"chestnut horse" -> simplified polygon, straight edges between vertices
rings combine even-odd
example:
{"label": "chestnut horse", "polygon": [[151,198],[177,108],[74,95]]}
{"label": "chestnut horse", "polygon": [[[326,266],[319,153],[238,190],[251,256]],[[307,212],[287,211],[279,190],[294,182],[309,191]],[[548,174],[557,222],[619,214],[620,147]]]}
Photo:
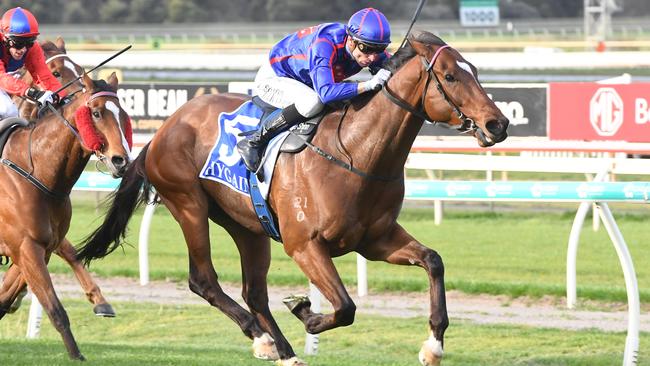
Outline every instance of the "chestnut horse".
{"label": "chestnut horse", "polygon": [[34,123],[17,129],[9,137],[3,151],[0,169],[0,254],[10,257],[13,263],[6,272],[0,291],[0,319],[4,316],[18,294],[28,285],[44,308],[56,330],[61,334],[69,356],[74,359],[84,359],[72,334],[68,317],[54,290],[47,266],[50,256],[65,240],[71,222],[71,208],[70,193],[92,154],[96,154],[105,164],[113,177],[120,177],[125,171],[129,161],[131,135],[130,120],[120,105],[116,93],[118,82],[114,73],[106,80],[92,81],[85,73],[82,78],[84,89],[59,111],[49,113]]}
{"label": "chestnut horse", "polygon": [[[64,238],[61,244],[54,253],[63,259],[71,267],[87,298],[94,305],[93,311],[97,316],[115,317],[115,311],[103,296],[99,287],[90,274],[80,261],[76,259],[76,251],[68,239]],[[62,37],[58,37],[54,42],[46,41],[40,43],[46,59],[46,63],[53,75],[58,78],[62,85],[76,79],[84,73],[83,68],[71,60],[68,56],[65,47],[65,43]],[[35,119],[37,111],[36,105],[23,97],[15,96],[14,100],[19,107],[20,116],[29,120]],[[19,308],[22,299],[27,293],[26,287],[19,295],[9,309],[7,313],[13,313]],[[68,89],[70,96],[82,89],[83,85],[80,81],[72,84]],[[29,83],[32,79],[30,74],[25,70],[21,78]]]}
{"label": "chestnut horse", "polygon": [[[268,201],[277,220],[285,251],[334,307],[331,314],[313,313],[306,298],[287,299],[287,305],[312,334],[353,323],[356,309],[331,258],[355,251],[369,259],[404,265],[417,265],[425,270],[430,282],[430,335],[421,348],[420,359],[424,365],[438,365],[442,357],[443,335],[448,325],[442,259],[435,251],[417,241],[396,222],[404,196],[403,168],[411,147],[424,120],[445,122],[474,135],[482,147],[505,140],[508,121],[479,84],[476,69],[457,52],[431,33],[423,32],[409,38],[407,45],[395,53],[385,66],[393,72],[384,92],[354,98],[348,109],[335,111],[325,116],[312,143],[332,155],[328,160],[308,149],[298,154],[281,154],[275,168]],[[78,254],[85,260],[103,257],[118,247],[124,237],[128,221],[138,203],[144,202],[153,187],[182,228],[189,254],[189,288],[236,322],[247,337],[253,339],[254,355],[259,358],[279,359],[281,365],[303,365],[278,327],[269,310],[266,278],[270,264],[270,240],[265,234],[248,197],[215,182],[197,178],[219,133],[217,120],[220,113],[233,111],[250,98],[243,95],[221,94],[197,97],[184,105],[164,123],[125,174],[104,222],[89,238]],[[241,256],[243,285],[242,296],[251,311],[246,310],[222,291],[210,256],[209,219],[223,226],[234,240]],[[333,158],[341,165],[349,164],[346,170],[332,164]]]}

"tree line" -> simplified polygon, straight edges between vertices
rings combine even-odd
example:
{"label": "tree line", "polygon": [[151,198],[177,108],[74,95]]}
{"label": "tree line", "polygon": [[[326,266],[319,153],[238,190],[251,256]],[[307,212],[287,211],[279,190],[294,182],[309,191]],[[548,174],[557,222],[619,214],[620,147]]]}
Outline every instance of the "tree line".
{"label": "tree line", "polygon": [[[0,0],[2,11],[19,5],[32,11],[40,22],[46,24],[119,24],[123,23],[140,24],[203,22],[248,22],[311,21],[321,22],[345,20],[356,11],[364,7],[375,7],[385,13],[389,20],[410,20],[419,0],[359,0],[355,1],[343,0],[247,0],[243,1],[229,0],[42,0],[22,1]],[[584,0],[499,0],[501,19],[528,18],[550,18],[581,17],[583,13]],[[421,12],[420,20],[457,19],[459,11],[459,0],[429,0]],[[624,5],[615,15],[636,17],[650,15],[650,0],[609,0]]]}

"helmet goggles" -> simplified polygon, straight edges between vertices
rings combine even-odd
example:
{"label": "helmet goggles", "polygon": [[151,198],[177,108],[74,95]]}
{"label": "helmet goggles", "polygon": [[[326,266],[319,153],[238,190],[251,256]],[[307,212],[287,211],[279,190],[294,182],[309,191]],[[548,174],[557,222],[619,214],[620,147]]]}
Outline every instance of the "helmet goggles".
{"label": "helmet goggles", "polygon": [[357,48],[363,53],[366,54],[378,54],[384,52],[388,45],[386,44],[376,44],[365,42],[359,40],[355,40],[357,44]]}
{"label": "helmet goggles", "polygon": [[36,39],[36,37],[24,37],[10,36],[7,38],[7,42],[10,48],[21,49],[27,47],[27,48],[32,47]]}

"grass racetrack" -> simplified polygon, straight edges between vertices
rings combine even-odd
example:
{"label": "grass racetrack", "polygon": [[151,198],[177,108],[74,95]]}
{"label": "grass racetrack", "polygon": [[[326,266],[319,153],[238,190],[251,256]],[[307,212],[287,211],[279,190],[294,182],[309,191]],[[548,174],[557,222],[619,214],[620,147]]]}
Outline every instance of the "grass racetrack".
{"label": "grass racetrack", "polygon": [[[404,209],[400,221],[415,237],[441,254],[445,264],[447,288],[466,292],[536,297],[565,295],[566,248],[574,212],[530,212],[502,213],[448,211],[441,226],[434,226],[432,212],[425,209]],[[79,346],[92,365],[269,365],[252,357],[251,343],[225,315],[207,305],[161,305],[149,303],[114,303],[119,317],[112,319],[96,319],[79,294],[79,300],[63,299]],[[621,363],[626,332],[578,331],[502,325],[481,325],[452,318],[445,339],[445,366],[458,365],[616,365]],[[274,315],[298,355],[312,365],[416,365],[419,348],[428,335],[426,317],[395,318],[358,314],[352,326],[326,332],[321,335],[318,356],[304,356],[304,327],[287,311],[275,311]],[[610,303],[627,301],[620,263],[603,227],[596,233],[586,226],[582,233],[578,261],[578,299]],[[3,352],[0,365],[69,365],[61,339],[45,318],[40,340],[24,340],[29,306],[23,306],[18,313],[5,316],[0,323],[0,342]],[[154,217],[149,243],[151,278],[187,282],[187,252],[179,227],[165,208],[159,207]],[[647,311],[650,295],[648,262],[650,255],[647,207],[622,216],[613,205],[613,212],[625,238],[635,264],[642,302],[642,311]],[[387,290],[416,292],[426,296],[428,285],[423,269],[370,262],[368,268],[369,294]],[[91,265],[91,270],[101,276],[138,276],[137,238],[142,213],[141,209],[131,222],[128,241],[132,244]],[[223,230],[212,225],[212,256],[221,281],[239,283],[241,279],[237,250]],[[269,281],[270,285],[291,285],[306,286],[307,280],[278,244],[274,244]],[[74,205],[72,226],[68,236],[75,244],[100,223],[93,201],[77,200]],[[334,260],[349,291],[353,292],[356,281],[356,259],[353,254]],[[650,336],[641,333],[639,365],[650,365],[644,351],[650,347]],[[50,265],[51,272],[70,273],[59,258],[53,258]]]}
{"label": "grass racetrack", "polygon": [[[124,366],[157,365],[269,365],[269,362],[254,359],[250,348],[252,344],[226,316],[207,305],[164,306],[151,304],[121,303],[117,305],[118,315],[115,319],[95,318],[86,303],[78,301],[64,301],[77,340],[90,365]],[[529,365],[604,366],[620,364],[625,334],[593,331],[572,331],[515,326],[487,326],[453,321],[446,335],[445,366],[491,365],[496,366]],[[321,333],[318,356],[304,356],[304,332],[301,323],[286,311],[276,313],[276,319],[298,355],[310,365],[346,366],[351,365],[418,365],[417,356],[420,346],[427,336],[427,319],[423,317],[400,319],[358,314],[352,326]],[[0,342],[3,351],[2,364],[16,366],[53,365],[70,365],[79,363],[68,360],[61,339],[48,321],[44,320],[40,340],[24,340],[28,306],[24,306],[15,314],[5,317],[0,324]],[[642,339],[641,349],[647,349],[650,344],[647,337]],[[638,365],[649,365],[647,361]]]}
{"label": "grass racetrack", "polygon": [[[439,252],[444,262],[447,289],[455,289],[465,292],[539,297],[544,295],[565,296],[566,253],[569,234],[575,212],[519,212],[509,213],[448,211],[442,224],[437,227],[433,224],[433,212],[427,209],[404,209],[398,221],[418,240]],[[604,227],[595,233],[586,222],[581,236],[577,265],[578,298],[611,301],[626,301],[625,283],[618,258]],[[165,207],[159,207],[154,215],[149,241],[150,273],[151,279],[168,279],[186,282],[188,273],[187,250],[179,226]],[[631,214],[618,214],[615,206],[610,206],[628,245],[635,266],[642,302],[650,302],[650,267],[645,265],[650,259],[650,228],[647,224],[650,206]],[[428,283],[424,271],[416,267],[391,265],[381,262],[368,262],[368,284],[370,292],[386,290],[397,291],[427,291]],[[92,263],[91,270],[102,276],[117,276],[138,277],[138,235],[142,214],[140,209],[130,222],[129,245],[117,250],[106,258]],[[220,281],[241,283],[239,256],[234,244],[224,230],[213,224],[211,228],[212,256]],[[270,285],[306,285],[306,278],[292,260],[284,252],[280,244],[272,243],[273,257],[268,280]],[[76,203],[73,212],[73,222],[68,237],[76,244],[100,224],[99,217],[104,211],[96,212],[93,202]],[[352,253],[334,260],[346,286],[356,286],[356,257]],[[50,265],[51,272],[68,273],[68,267],[59,258],[53,258]]]}

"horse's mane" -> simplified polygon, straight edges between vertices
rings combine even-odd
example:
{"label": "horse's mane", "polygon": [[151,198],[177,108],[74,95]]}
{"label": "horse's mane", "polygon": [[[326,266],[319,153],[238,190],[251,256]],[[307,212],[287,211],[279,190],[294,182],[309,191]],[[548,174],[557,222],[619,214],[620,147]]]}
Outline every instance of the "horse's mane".
{"label": "horse's mane", "polygon": [[[383,67],[394,73],[404,64],[414,56],[416,55],[416,51],[413,48],[410,42],[406,42],[402,48],[401,48],[387,60]],[[423,44],[441,46],[446,44],[444,41],[432,33],[424,31],[418,31],[409,36],[409,41],[413,40]]]}
{"label": "horse's mane", "polygon": [[45,41],[41,43],[41,47],[46,55],[48,52],[55,53],[61,53],[61,50],[51,41]]}

